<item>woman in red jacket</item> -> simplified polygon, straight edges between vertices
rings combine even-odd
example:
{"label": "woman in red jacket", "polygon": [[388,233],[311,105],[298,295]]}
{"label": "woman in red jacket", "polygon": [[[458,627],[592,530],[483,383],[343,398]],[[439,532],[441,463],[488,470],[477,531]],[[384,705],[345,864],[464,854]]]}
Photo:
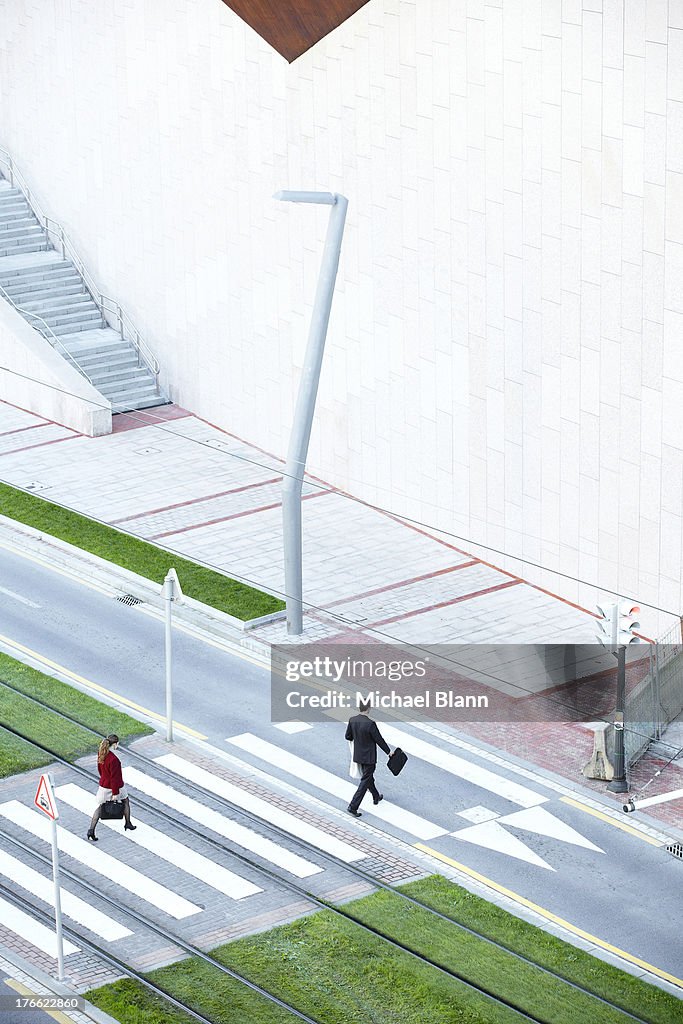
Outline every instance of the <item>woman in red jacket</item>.
{"label": "woman in red jacket", "polygon": [[98,751],[98,766],[100,783],[97,794],[97,806],[92,818],[87,835],[88,840],[98,841],[95,831],[96,826],[101,816],[101,805],[106,801],[114,799],[122,800],[124,812],[124,830],[135,830],[136,826],[131,823],[129,798],[127,790],[124,784],[120,760],[114,753],[118,746],[119,740],[118,736],[112,734],[101,742]]}

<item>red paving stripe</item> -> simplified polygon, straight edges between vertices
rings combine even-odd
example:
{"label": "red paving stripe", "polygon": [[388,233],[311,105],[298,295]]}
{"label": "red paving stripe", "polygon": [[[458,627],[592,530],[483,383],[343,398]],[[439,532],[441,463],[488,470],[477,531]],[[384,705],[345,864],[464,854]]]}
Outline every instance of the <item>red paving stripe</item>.
{"label": "red paving stripe", "polygon": [[148,426],[152,426],[177,419],[191,417],[192,413],[176,405],[154,407],[149,410],[142,410],[132,413],[120,413],[112,415],[112,433],[123,432]]}
{"label": "red paving stripe", "polygon": [[329,603],[325,607],[326,609],[353,602],[382,593],[438,577],[458,570],[467,568],[480,563],[475,559],[436,571],[393,583],[351,596],[338,599]]}
{"label": "red paving stripe", "polygon": [[[155,540],[221,523],[281,507],[281,502],[277,502],[272,504],[261,506],[246,510],[226,516],[202,522],[193,524],[173,530],[167,531],[145,538],[148,540]],[[301,501],[309,500],[332,492],[322,490],[313,494],[305,495]]]}
{"label": "red paving stripe", "polygon": [[16,428],[6,431],[0,433],[0,437],[2,437],[21,432],[47,426],[52,425],[52,424],[47,421],[33,424],[24,427]]}
{"label": "red paving stripe", "polygon": [[38,443],[33,445],[30,445],[7,451],[0,453],[0,457],[40,447],[62,442],[63,441],[75,439],[82,437],[84,435],[73,433],[68,436]]}
{"label": "red paving stripe", "polygon": [[497,585],[428,606],[403,613],[372,623],[358,623],[360,629],[372,629],[446,607],[518,585],[524,581],[514,579]]}
{"label": "red paving stripe", "polygon": [[146,518],[160,513],[195,504],[216,499],[220,497],[279,482],[283,477],[275,477],[270,479],[246,485],[210,495],[188,500],[136,514],[110,521],[110,525],[118,524],[134,520]]}

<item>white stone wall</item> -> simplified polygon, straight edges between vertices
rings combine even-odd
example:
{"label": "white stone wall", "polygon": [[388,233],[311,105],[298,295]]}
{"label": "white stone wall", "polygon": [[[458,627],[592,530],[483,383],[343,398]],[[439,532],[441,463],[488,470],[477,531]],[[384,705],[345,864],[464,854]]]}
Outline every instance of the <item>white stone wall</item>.
{"label": "white stone wall", "polygon": [[[309,464],[311,471],[358,496],[462,536],[546,566],[548,573],[490,550],[489,559],[576,601],[592,605],[597,592],[560,575],[576,576],[673,611],[680,611],[683,484],[683,0],[374,0],[290,67],[219,0],[136,0],[107,4],[83,0],[0,0],[0,135],[50,212],[62,220],[99,279],[125,305],[157,352],[176,400],[201,416],[277,454],[284,454],[328,212],[280,204],[270,198],[277,188],[337,189],[349,197],[349,214]],[[653,633],[671,621],[649,612],[645,623]]]}

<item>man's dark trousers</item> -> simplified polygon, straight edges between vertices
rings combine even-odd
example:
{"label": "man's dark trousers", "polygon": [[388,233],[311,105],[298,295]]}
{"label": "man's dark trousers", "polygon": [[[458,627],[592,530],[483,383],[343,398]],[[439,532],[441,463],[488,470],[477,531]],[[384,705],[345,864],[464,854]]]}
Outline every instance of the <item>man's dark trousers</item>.
{"label": "man's dark trousers", "polygon": [[372,795],[374,801],[377,802],[380,795],[376,787],[374,780],[374,774],[376,767],[376,761],[375,763],[361,764],[359,766],[361,773],[361,779],[358,787],[349,805],[349,809],[353,811],[357,811],[368,789]]}

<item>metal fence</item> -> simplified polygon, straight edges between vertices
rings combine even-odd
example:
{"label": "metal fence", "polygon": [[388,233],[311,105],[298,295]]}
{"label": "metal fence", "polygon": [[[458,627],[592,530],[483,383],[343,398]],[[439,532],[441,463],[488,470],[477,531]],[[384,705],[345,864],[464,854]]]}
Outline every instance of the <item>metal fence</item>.
{"label": "metal fence", "polygon": [[646,655],[649,661],[644,678],[630,686],[628,675],[633,671],[642,674],[644,646],[630,647],[627,651],[639,654],[638,659],[627,666],[627,693],[625,713],[625,733],[624,740],[626,764],[628,768],[638,761],[652,741],[659,740],[666,726],[680,715],[683,710],[683,619],[681,624],[675,626],[662,638],[650,646]]}

